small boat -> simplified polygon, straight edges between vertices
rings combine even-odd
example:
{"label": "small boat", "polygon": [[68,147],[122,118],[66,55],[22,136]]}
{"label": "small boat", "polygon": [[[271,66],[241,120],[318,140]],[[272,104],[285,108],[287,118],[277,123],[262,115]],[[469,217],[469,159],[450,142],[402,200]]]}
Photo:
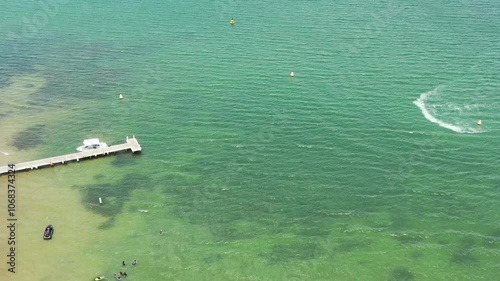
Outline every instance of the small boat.
{"label": "small boat", "polygon": [[54,229],[52,225],[48,225],[45,230],[43,237],[44,240],[48,240],[52,239],[53,233],[54,233]]}
{"label": "small boat", "polygon": [[84,145],[77,148],[76,150],[80,152],[87,151],[95,149],[105,148],[109,146],[106,143],[102,142],[97,138],[92,138],[94,139],[87,139],[83,141],[83,143]]}

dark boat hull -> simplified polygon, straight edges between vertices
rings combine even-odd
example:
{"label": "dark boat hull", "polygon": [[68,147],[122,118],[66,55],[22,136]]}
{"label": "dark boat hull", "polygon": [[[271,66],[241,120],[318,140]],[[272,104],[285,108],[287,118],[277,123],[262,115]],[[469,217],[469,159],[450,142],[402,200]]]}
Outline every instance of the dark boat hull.
{"label": "dark boat hull", "polygon": [[53,233],[54,233],[54,229],[52,225],[48,225],[50,226],[47,226],[44,232],[43,238],[44,240],[48,240],[52,239]]}

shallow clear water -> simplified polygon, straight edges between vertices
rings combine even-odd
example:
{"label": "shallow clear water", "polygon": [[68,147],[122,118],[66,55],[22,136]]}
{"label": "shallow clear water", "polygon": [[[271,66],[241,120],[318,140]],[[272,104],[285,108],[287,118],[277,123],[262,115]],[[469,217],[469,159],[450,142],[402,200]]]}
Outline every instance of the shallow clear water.
{"label": "shallow clear water", "polygon": [[[498,273],[500,232],[499,219],[500,182],[496,144],[499,136],[499,4],[494,1],[467,1],[403,3],[392,1],[338,3],[329,1],[201,1],[146,1],[79,2],[58,0],[49,8],[24,0],[0,10],[3,27],[0,38],[0,152],[0,165],[73,152],[85,138],[98,137],[109,144],[121,143],[134,134],[143,147],[142,155],[125,154],[17,175],[18,195],[18,273],[5,275],[14,280],[85,279],[126,271],[130,279],[153,280],[494,280]],[[55,224],[55,240],[45,242],[40,237],[47,223]],[[129,266],[132,259],[139,259],[136,267]],[[475,125],[480,118],[484,126]]]}

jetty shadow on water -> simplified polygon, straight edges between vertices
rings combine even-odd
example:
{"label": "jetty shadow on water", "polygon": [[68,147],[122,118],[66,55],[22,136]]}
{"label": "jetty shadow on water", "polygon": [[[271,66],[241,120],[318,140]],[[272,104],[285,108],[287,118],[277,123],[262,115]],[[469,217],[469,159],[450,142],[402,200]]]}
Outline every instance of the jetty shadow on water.
{"label": "jetty shadow on water", "polygon": [[130,155],[122,153],[116,155],[111,163],[114,167],[119,168],[135,165],[137,162],[138,157],[140,157],[140,154],[134,155],[134,157],[130,157]]}

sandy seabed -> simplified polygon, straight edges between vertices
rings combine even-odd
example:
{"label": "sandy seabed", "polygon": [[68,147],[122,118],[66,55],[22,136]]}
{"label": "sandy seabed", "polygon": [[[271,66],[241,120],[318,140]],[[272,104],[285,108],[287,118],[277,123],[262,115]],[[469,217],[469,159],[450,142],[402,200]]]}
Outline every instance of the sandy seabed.
{"label": "sandy seabed", "polygon": [[[93,174],[79,175],[79,167],[75,166],[29,172],[17,173],[13,176],[0,176],[0,218],[3,224],[0,239],[1,251],[0,280],[53,280],[56,275],[57,279],[70,280],[78,280],[80,276],[93,276],[99,273],[99,256],[88,254],[94,239],[98,239],[102,233],[97,227],[104,222],[104,218],[87,210],[81,202],[81,191],[70,187],[79,182],[92,179]],[[40,153],[40,146],[22,147],[16,141],[23,133],[39,126],[44,126],[64,116],[64,110],[51,110],[30,101],[45,87],[47,82],[43,75],[35,73],[12,78],[10,84],[0,89],[0,113],[0,166],[37,159]],[[53,240],[43,240],[43,231],[48,224],[54,225],[55,230]],[[67,178],[74,178],[75,182],[68,183]],[[15,254],[15,258],[6,256]]]}

